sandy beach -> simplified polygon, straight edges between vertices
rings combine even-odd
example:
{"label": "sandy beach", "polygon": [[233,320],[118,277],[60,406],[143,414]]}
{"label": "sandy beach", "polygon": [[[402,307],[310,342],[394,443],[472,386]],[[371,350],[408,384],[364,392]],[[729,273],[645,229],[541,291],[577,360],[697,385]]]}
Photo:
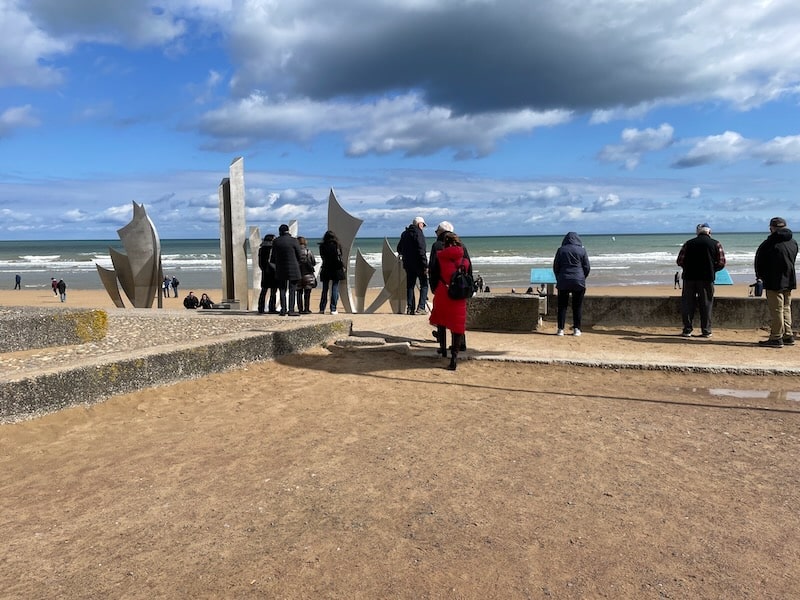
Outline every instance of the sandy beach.
{"label": "sandy beach", "polygon": [[[0,583],[7,597],[151,598],[156,597],[249,598],[790,598],[800,593],[800,534],[797,530],[800,423],[797,378],[556,366],[515,362],[466,361],[453,373],[429,355],[349,351],[331,346],[230,372],[118,396],[97,405],[73,408],[22,423],[0,425],[0,532],[8,549],[0,565]],[[732,362],[756,360],[752,331],[720,331],[714,340],[685,345],[673,332],[660,336],[623,329],[591,332],[574,339],[524,334],[549,352],[611,354],[617,349],[658,358],[681,346],[683,355],[717,353]],[[1,290],[0,305],[54,306],[62,304],[49,292]],[[67,306],[114,308],[103,291],[68,290]],[[471,340],[482,353],[505,351],[514,339],[474,333]],[[356,314],[353,329],[381,329],[381,315],[360,323]],[[635,293],[678,295],[670,286],[648,286]],[[425,336],[425,317],[412,318],[411,336]],[[589,294],[631,294],[631,288],[590,289]],[[747,296],[747,286],[733,286],[717,292]]]}

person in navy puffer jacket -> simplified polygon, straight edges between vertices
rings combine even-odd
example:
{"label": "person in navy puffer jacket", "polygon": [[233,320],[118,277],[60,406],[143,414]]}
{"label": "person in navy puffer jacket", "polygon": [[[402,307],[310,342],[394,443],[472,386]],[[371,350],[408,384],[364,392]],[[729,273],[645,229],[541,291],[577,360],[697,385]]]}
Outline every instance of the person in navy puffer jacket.
{"label": "person in navy puffer jacket", "polygon": [[553,269],[557,283],[557,335],[563,336],[570,295],[572,296],[573,328],[573,336],[581,336],[582,305],[586,289],[586,278],[590,272],[590,262],[586,251],[578,234],[574,232],[568,232],[563,239],[560,247],[556,252],[553,264]]}

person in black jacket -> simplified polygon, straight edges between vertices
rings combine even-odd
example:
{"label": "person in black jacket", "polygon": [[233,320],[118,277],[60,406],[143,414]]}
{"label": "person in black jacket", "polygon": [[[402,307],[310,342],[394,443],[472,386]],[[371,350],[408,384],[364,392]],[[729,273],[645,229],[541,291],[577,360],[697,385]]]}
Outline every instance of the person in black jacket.
{"label": "person in black jacket", "polygon": [[329,230],[323,235],[323,240],[319,245],[319,256],[321,260],[321,267],[319,276],[322,286],[319,308],[319,313],[324,314],[328,298],[328,292],[330,288],[330,314],[336,315],[339,298],[339,282],[345,279],[346,275],[345,262],[342,255],[342,248],[334,231]]}
{"label": "person in black jacket", "polygon": [[[272,253],[272,261],[275,266],[277,283],[280,295],[281,308],[279,315],[299,316],[295,309],[296,291],[297,284],[301,277],[300,267],[301,253],[300,246],[296,238],[291,236],[288,225],[282,224],[279,228],[279,236],[273,240]],[[291,291],[288,295],[288,306],[287,303],[287,291]]]}
{"label": "person in black jacket", "polygon": [[781,347],[795,344],[792,328],[791,295],[796,286],[796,277],[795,264],[798,251],[798,245],[784,218],[774,216],[769,223],[770,234],[756,251],[754,264],[757,279],[763,282],[771,323],[770,337],[759,342],[760,346],[773,347]]}
{"label": "person in black jacket", "polygon": [[711,328],[715,273],[726,266],[726,258],[721,243],[711,237],[711,229],[707,223],[696,225],[696,237],[685,242],[680,249],[677,259],[677,265],[683,268],[683,287],[681,301],[681,309],[683,325],[682,336],[691,338],[695,309],[699,307],[701,331],[701,337],[710,338],[712,334]]}
{"label": "person in black jacket", "polygon": [[258,301],[258,314],[264,314],[267,303],[266,297],[269,290],[268,313],[275,314],[278,312],[276,307],[278,286],[275,271],[275,265],[272,258],[272,245],[275,237],[274,234],[266,234],[263,239],[258,251],[258,262],[261,273],[260,293]]}
{"label": "person in black jacket", "polygon": [[[402,260],[403,267],[406,272],[407,305],[406,314],[427,314],[428,276],[428,262],[425,237],[423,230],[426,226],[423,216],[417,216],[407,228],[402,233],[396,249]],[[419,301],[415,309],[415,288],[418,279],[420,287]]]}
{"label": "person in black jacket", "polygon": [[582,243],[581,237],[575,232],[568,232],[563,239],[561,245],[554,256],[553,269],[557,282],[557,335],[563,337],[567,311],[571,295],[572,301],[573,325],[573,336],[580,336],[582,323],[582,305],[586,290],[586,278],[591,270],[588,254]]}

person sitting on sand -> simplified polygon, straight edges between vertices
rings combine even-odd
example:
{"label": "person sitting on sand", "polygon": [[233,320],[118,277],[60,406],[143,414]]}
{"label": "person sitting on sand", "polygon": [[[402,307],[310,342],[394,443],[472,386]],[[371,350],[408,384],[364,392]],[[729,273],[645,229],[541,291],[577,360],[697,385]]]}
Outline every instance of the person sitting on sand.
{"label": "person sitting on sand", "polygon": [[203,293],[200,298],[199,303],[199,307],[205,309],[209,309],[213,308],[213,302],[207,294],[208,293]]}
{"label": "person sitting on sand", "polygon": [[186,309],[196,309],[199,307],[200,303],[197,297],[194,294],[191,290],[184,299],[183,304]]}

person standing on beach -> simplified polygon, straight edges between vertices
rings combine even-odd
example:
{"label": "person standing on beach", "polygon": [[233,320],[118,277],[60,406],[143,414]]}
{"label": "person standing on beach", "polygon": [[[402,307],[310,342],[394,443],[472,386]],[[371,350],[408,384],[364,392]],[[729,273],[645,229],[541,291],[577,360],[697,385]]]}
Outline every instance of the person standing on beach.
{"label": "person standing on beach", "polygon": [[20,289],[21,291],[21,276],[20,274],[16,274],[15,279],[15,285],[14,289],[16,290]]}
{"label": "person standing on beach", "polygon": [[[402,260],[403,267],[406,272],[407,307],[406,314],[427,314],[428,276],[428,262],[425,236],[423,230],[426,226],[424,218],[418,215],[402,233],[396,249]],[[420,287],[419,302],[415,307],[415,288],[418,279]]]}
{"label": "person standing on beach", "polygon": [[258,262],[261,273],[260,291],[257,308],[259,314],[264,314],[267,303],[267,293],[269,290],[268,311],[271,315],[278,312],[276,308],[278,287],[275,272],[275,265],[272,256],[272,248],[275,235],[270,233],[265,235],[258,251]]}
{"label": "person standing on beach", "polygon": [[791,297],[793,289],[796,289],[796,274],[795,265],[798,252],[798,244],[793,238],[793,234],[782,217],[773,217],[769,224],[770,235],[760,245],[756,252],[754,264],[757,279],[763,282],[771,323],[769,339],[758,342],[760,346],[781,348],[786,345],[795,345],[792,327]]}
{"label": "person standing on beach", "polygon": [[51,278],[51,285],[54,295],[58,296],[58,288],[57,290],[58,283],[56,279],[55,278]]}
{"label": "person standing on beach", "polygon": [[557,336],[563,336],[570,296],[572,296],[573,328],[573,336],[580,336],[582,323],[582,305],[586,289],[586,278],[589,274],[591,269],[588,254],[576,232],[568,232],[563,239],[560,247],[556,252],[553,264],[553,271],[556,277],[557,297]]}
{"label": "person standing on beach", "polygon": [[[272,255],[276,270],[276,279],[279,291],[281,307],[279,316],[299,316],[295,309],[296,294],[295,290],[301,277],[300,266],[301,254],[299,242],[290,234],[288,225],[282,224],[279,228],[279,236],[273,240]],[[288,305],[287,306],[287,290],[288,292]]]}
{"label": "person standing on beach", "polygon": [[722,244],[711,237],[711,229],[707,223],[696,225],[696,237],[685,242],[680,249],[677,259],[677,265],[683,268],[683,287],[681,301],[681,311],[683,324],[682,337],[691,337],[695,310],[699,308],[701,331],[701,337],[708,338],[713,334],[711,328],[715,273],[723,269],[727,263]]}
{"label": "person standing on beach", "polygon": [[322,286],[319,308],[319,313],[324,314],[328,298],[328,292],[330,287],[330,314],[336,315],[339,298],[339,282],[345,279],[346,271],[342,255],[342,248],[335,233],[329,229],[323,236],[323,240],[319,245],[319,254],[321,261],[321,267],[319,276]]}
{"label": "person standing on beach", "polygon": [[66,290],[67,286],[63,279],[60,279],[57,283],[57,290],[60,298],[61,303],[66,301]]}
{"label": "person standing on beach", "polygon": [[297,240],[300,246],[301,252],[300,268],[301,274],[301,278],[296,289],[298,311],[302,314],[310,314],[311,310],[310,305],[311,291],[317,284],[315,273],[316,258],[308,247],[306,238],[302,236],[298,236]]}
{"label": "person standing on beach", "polygon": [[674,277],[674,289],[681,289],[680,275],[680,271],[676,271]]}
{"label": "person standing on beach", "polygon": [[178,296],[178,291],[179,281],[177,277],[173,276],[171,282],[171,286],[173,290],[174,297],[177,298]]}
{"label": "person standing on beach", "polygon": [[[452,344],[450,348],[450,362],[446,369],[456,371],[458,354],[465,334],[467,303],[467,299],[455,299],[450,297],[447,285],[435,285],[433,308],[428,321],[437,327],[440,347],[439,353],[446,357],[446,329],[451,330]],[[441,281],[449,282],[456,271],[462,264],[468,270],[472,269],[469,260],[465,255],[464,249],[457,235],[452,232],[446,232],[443,238],[443,248],[438,252],[437,261]]]}
{"label": "person standing on beach", "polygon": [[[437,287],[443,281],[438,261],[438,252],[444,248],[444,239],[446,234],[454,232],[453,224],[447,221],[442,221],[436,228],[437,239],[432,245],[428,265],[430,288],[434,295],[435,300]],[[434,337],[440,344],[440,348],[437,352],[446,358],[446,326],[436,324],[437,329],[432,332]],[[467,248],[461,243],[464,256],[467,260],[469,266],[467,270],[472,278],[472,266]],[[461,334],[459,351],[466,351],[466,343],[465,334]]]}

